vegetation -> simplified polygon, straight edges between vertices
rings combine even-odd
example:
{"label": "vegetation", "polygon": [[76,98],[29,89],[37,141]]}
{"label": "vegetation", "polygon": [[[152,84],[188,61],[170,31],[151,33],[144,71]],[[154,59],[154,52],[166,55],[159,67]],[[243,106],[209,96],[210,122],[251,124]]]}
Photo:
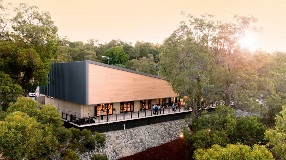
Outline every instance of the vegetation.
{"label": "vegetation", "polygon": [[55,159],[59,158],[68,159],[79,156],[79,154],[98,149],[104,146],[105,142],[105,136],[96,132],[92,133],[91,131],[85,129],[81,131],[78,129],[73,128],[69,129],[63,127],[63,122],[60,114],[54,106],[46,105],[41,105],[34,100],[21,97],[16,102],[9,105],[7,112],[7,114],[4,119],[0,121],[0,150],[6,158],[17,159]]}
{"label": "vegetation", "polygon": [[190,148],[191,154],[195,150],[201,148],[207,149],[216,144],[223,146],[225,146],[228,144],[232,144],[241,143],[247,145],[252,146],[256,144],[265,144],[264,138],[264,134],[266,127],[259,121],[257,117],[236,117],[234,110],[229,107],[223,106],[219,106],[213,112],[209,113],[205,110],[199,117],[195,119],[189,119],[189,128],[185,128],[184,133],[184,137],[186,138],[186,142]]}
{"label": "vegetation", "polygon": [[46,84],[49,70],[50,62],[56,52],[58,39],[57,34],[57,28],[54,24],[48,12],[41,12],[36,6],[29,6],[23,3],[18,7],[14,7],[15,15],[9,15],[9,8],[1,8],[0,23],[1,28],[0,33],[0,71],[1,71],[10,76],[13,82],[21,86],[23,91],[22,95],[27,95],[30,91],[34,91],[37,86]]}
{"label": "vegetation", "polygon": [[10,77],[10,76],[1,71],[0,72],[0,112],[1,110],[5,111],[7,108],[10,102],[12,102],[16,101],[17,97],[21,96],[22,94],[22,87],[17,84],[13,83],[13,81]]}
{"label": "vegetation", "polygon": [[[198,18],[188,14],[187,19],[161,45],[138,41],[134,45],[116,39],[104,44],[98,44],[97,40],[91,39],[86,43],[79,41],[72,42],[65,38],[59,38],[57,34],[58,30],[48,12],[42,12],[37,7],[24,4],[14,7],[10,5],[4,6],[1,0],[0,1],[0,129],[0,150],[6,158],[15,159],[79,159],[79,154],[100,148],[104,145],[105,141],[104,135],[86,130],[68,129],[64,128],[61,116],[54,106],[42,105],[32,100],[21,97],[34,90],[38,86],[47,84],[47,76],[52,62],[66,62],[90,60],[123,67],[134,70],[164,77],[178,94],[185,98],[188,107],[192,107],[194,113],[188,120],[189,125],[184,131],[185,138],[191,153],[195,153],[194,158],[199,159],[227,159],[231,156],[235,156],[239,159],[274,159],[267,149],[262,145],[267,144],[275,158],[286,159],[285,135],[286,107],[282,107],[286,101],[286,52],[275,52],[271,54],[261,51],[251,52],[240,47],[239,40],[249,31],[257,31],[256,18],[249,16],[235,16],[232,22],[224,22],[216,20],[212,15],[203,15]],[[237,117],[234,110],[228,106],[260,115],[258,117]],[[219,103],[225,106],[216,106],[216,110],[210,114],[203,110],[207,107]],[[94,155],[92,159],[106,159],[106,155]]]}
{"label": "vegetation", "polygon": [[224,148],[218,145],[214,145],[209,149],[199,149],[195,151],[194,158],[200,160],[220,159],[233,159],[237,160],[242,159],[252,159],[250,160],[259,159],[263,160],[265,159],[270,160],[274,160],[274,159],[270,151],[264,146],[255,145],[251,148],[250,146],[238,144],[229,144]]}
{"label": "vegetation", "polygon": [[271,150],[274,154],[274,156],[278,159],[286,159],[286,120],[286,106],[283,106],[283,110],[276,116],[276,124],[274,128],[272,129],[268,129],[265,133],[267,139],[269,140],[268,145],[271,149]]}

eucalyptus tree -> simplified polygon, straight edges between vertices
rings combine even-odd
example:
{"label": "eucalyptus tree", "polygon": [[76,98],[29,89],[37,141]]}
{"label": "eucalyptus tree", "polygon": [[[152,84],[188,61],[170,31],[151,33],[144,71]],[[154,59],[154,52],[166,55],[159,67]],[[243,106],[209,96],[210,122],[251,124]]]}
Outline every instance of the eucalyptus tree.
{"label": "eucalyptus tree", "polygon": [[54,24],[49,13],[40,11],[36,6],[32,6],[22,3],[18,7],[14,7],[12,12],[5,8],[1,13],[0,48],[0,70],[7,74],[12,78],[14,82],[18,84],[22,87],[24,95],[33,90],[38,86],[47,83],[47,75],[49,71],[50,61],[56,52],[58,43],[57,28]]}
{"label": "eucalyptus tree", "polygon": [[64,127],[61,115],[55,107],[50,105],[43,105],[31,99],[20,97],[16,102],[10,104],[6,114],[0,113],[0,151],[4,156],[5,158],[12,159],[69,159],[70,156],[75,155],[72,157],[79,157],[79,154],[92,151],[96,149],[99,149],[104,146],[105,140],[105,136],[97,132],[92,132],[85,129],[81,131],[74,128],[68,129]]}
{"label": "eucalyptus tree", "polygon": [[125,67],[129,69],[141,72],[155,75],[158,75],[158,73],[156,69],[157,69],[156,66],[157,66],[155,62],[154,63],[154,58],[152,54],[148,54],[147,57],[141,57],[143,58],[129,60],[126,64]]}
{"label": "eucalyptus tree", "polygon": [[114,47],[122,46],[124,51],[129,57],[129,58],[133,59],[134,55],[133,57],[134,52],[134,48],[131,43],[125,42],[121,41],[123,40],[118,39],[114,39],[109,42],[104,44],[98,44],[96,50],[97,55],[98,59],[104,62],[105,60],[105,59],[101,57],[104,56],[106,51]]}
{"label": "eucalyptus tree", "polygon": [[152,54],[153,58],[154,56],[154,61],[157,61],[158,59],[158,57],[160,45],[156,44],[155,44],[148,42],[137,41],[135,44],[134,49],[134,56],[133,54],[132,59],[136,59],[144,57],[146,57],[149,55],[147,54]]}
{"label": "eucalyptus tree", "polygon": [[[247,83],[242,83],[242,78],[247,77],[243,71],[243,68],[247,63],[245,56],[238,44],[239,39],[244,36],[247,30],[257,30],[254,24],[257,20],[253,17],[242,17],[236,16],[233,22],[229,23],[215,20],[213,16],[209,15],[203,15],[199,18],[189,15],[188,18],[188,22],[182,22],[179,28],[172,33],[164,42],[163,48],[160,54],[160,60],[161,70],[163,74],[173,87],[175,91],[179,93],[179,95],[188,97],[189,102],[193,107],[196,114],[199,107],[200,109],[205,104],[211,103],[218,100],[223,100],[227,106],[231,101],[235,101],[234,90],[233,88]],[[246,96],[246,92],[240,92],[240,96],[245,93]],[[243,101],[247,101],[246,97]]]}
{"label": "eucalyptus tree", "polygon": [[126,65],[124,64],[128,61],[129,57],[125,52],[123,48],[123,46],[115,46],[117,47],[113,47],[107,50],[104,55],[105,57],[105,63],[109,64],[120,65]]}

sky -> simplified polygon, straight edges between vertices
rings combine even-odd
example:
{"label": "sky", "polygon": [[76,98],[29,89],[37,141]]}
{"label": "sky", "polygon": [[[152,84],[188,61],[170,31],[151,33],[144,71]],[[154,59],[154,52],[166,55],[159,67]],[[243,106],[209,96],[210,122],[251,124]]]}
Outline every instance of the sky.
{"label": "sky", "polygon": [[214,15],[218,20],[227,21],[231,20],[236,15],[252,15],[258,19],[257,26],[263,28],[261,32],[250,36],[246,41],[251,49],[260,49],[268,52],[281,51],[286,51],[286,21],[285,17],[286,13],[286,0],[193,0],[81,0],[83,1],[75,0],[3,0],[4,4],[9,2],[15,6],[21,3],[38,6],[40,10],[47,11],[51,14],[52,19],[59,30],[58,33],[61,38],[65,37],[72,41],[81,41],[86,42],[90,39],[97,39],[99,43],[105,43],[115,39],[119,39],[125,42],[130,42],[135,44],[136,40],[161,44],[179,26],[179,22],[186,18],[180,14],[183,12],[197,16],[206,13]]}

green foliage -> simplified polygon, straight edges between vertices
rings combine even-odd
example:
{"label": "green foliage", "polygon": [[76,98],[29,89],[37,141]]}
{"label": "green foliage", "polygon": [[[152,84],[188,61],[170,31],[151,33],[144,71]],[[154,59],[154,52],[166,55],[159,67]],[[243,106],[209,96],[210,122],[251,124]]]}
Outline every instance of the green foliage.
{"label": "green foliage", "polygon": [[187,96],[190,104],[197,117],[200,111],[204,106],[213,104],[216,101],[224,101],[227,106],[233,101],[236,107],[255,110],[258,107],[260,107],[256,101],[263,93],[258,86],[259,79],[258,75],[251,62],[252,55],[242,50],[239,46],[239,39],[248,31],[257,29],[255,26],[256,19],[250,16],[244,17],[236,16],[231,23],[224,22],[215,20],[212,15],[203,15],[200,17],[195,17],[189,14],[187,22],[182,22],[179,28],[172,33],[164,42],[160,55],[160,65],[161,71],[165,77],[170,83],[175,91],[183,96]]}
{"label": "green foliage", "polygon": [[194,154],[194,158],[200,160],[204,160],[221,159],[219,160],[226,159],[233,159],[237,160],[241,159],[258,160],[274,160],[274,159],[271,153],[265,146],[255,145],[252,148],[246,145],[239,144],[233,145],[235,144],[229,144],[224,148],[218,145],[214,145],[209,149],[200,149],[196,150]]}
{"label": "green foliage", "polygon": [[37,118],[38,120],[39,114],[40,104],[38,102],[28,98],[23,97],[19,97],[15,103],[12,103],[10,104],[8,109],[7,110],[8,113],[12,113],[16,111],[19,111],[25,113],[31,117]]}
{"label": "green foliage", "polygon": [[157,57],[159,54],[159,47],[161,46],[147,42],[141,42],[137,41],[135,44],[134,49],[133,59],[137,59],[145,57],[149,57],[148,56],[150,53],[154,58],[154,62],[158,60],[158,57]]}
{"label": "green foliage", "polygon": [[41,124],[37,122],[35,118],[30,117],[25,113],[17,111],[8,115],[5,119],[5,121],[0,121],[0,131],[1,129],[0,138],[0,151],[4,154],[6,158],[17,159],[21,159],[25,158],[28,159],[37,158],[41,158],[42,153],[45,149],[43,138],[48,135],[41,129]]}
{"label": "green foliage", "polygon": [[251,146],[257,144],[265,143],[264,138],[264,134],[266,127],[261,123],[257,117],[236,117],[235,113],[233,109],[227,106],[218,106],[215,110],[209,113],[207,111],[203,111],[199,117],[195,118],[194,117],[189,119],[189,130],[184,128],[184,136],[188,145],[190,146],[190,151],[192,152],[199,148],[210,148],[212,145],[217,144],[223,146],[227,146],[225,145],[230,144],[242,143],[246,145],[250,145]]}
{"label": "green foliage", "polygon": [[12,78],[14,83],[16,83],[22,87],[23,91],[23,95],[25,95],[29,92],[35,90],[37,86],[45,84],[47,81],[47,77],[49,70],[50,61],[53,57],[57,49],[57,44],[58,40],[57,35],[57,28],[54,24],[48,12],[44,12],[40,11],[37,7],[33,6],[29,6],[23,3],[18,6],[13,8],[14,14],[10,14],[16,16],[12,17],[9,17],[9,13],[4,13],[6,12],[5,8],[3,14],[0,14],[6,18],[1,19],[1,25],[3,24],[0,34],[0,70],[7,74]]}
{"label": "green foliage", "polygon": [[125,52],[123,48],[123,46],[117,46],[112,48],[111,48],[106,51],[105,53],[106,59],[105,58],[105,63],[112,64],[121,64],[123,65],[128,61],[129,57]]}
{"label": "green foliage", "polygon": [[22,89],[19,85],[14,83],[12,79],[6,74],[1,71],[0,72],[0,110],[6,110],[10,102],[15,102],[18,97],[22,95]]}
{"label": "green foliage", "polygon": [[236,136],[234,137],[238,138],[236,140],[237,142],[241,142],[243,144],[251,146],[255,144],[264,144],[266,143],[264,139],[264,134],[266,130],[266,127],[261,123],[257,117],[251,116],[249,117],[237,117],[236,120]]}
{"label": "green foliage", "polygon": [[105,136],[96,132],[92,133],[90,130],[84,129],[81,132],[79,129],[71,128],[70,130],[72,134],[71,140],[72,140],[71,148],[75,149],[76,150],[81,153],[87,152],[90,151],[103,147],[105,143]]}
{"label": "green foliage", "polygon": [[106,155],[94,154],[91,158],[91,160],[108,160],[107,156]]}
{"label": "green foliage", "polygon": [[155,64],[153,55],[149,54],[148,57],[144,57],[137,59],[133,59],[127,62],[126,64],[126,68],[137,71],[150,74],[157,75],[156,66],[156,62]]}
{"label": "green foliage", "polygon": [[61,160],[79,160],[80,159],[78,154],[76,153],[75,152],[75,151],[69,149],[64,152],[66,153],[63,153]]}
{"label": "green foliage", "polygon": [[275,157],[282,159],[286,159],[286,120],[286,106],[283,106],[283,110],[276,116],[276,119],[275,128],[271,129],[268,129],[265,133],[267,141],[268,140],[269,140],[268,144]]}
{"label": "green foliage", "polygon": [[98,149],[104,146],[105,142],[105,136],[97,132],[92,132],[85,129],[82,131],[73,128],[69,129],[63,127],[63,122],[60,114],[54,106],[46,105],[41,105],[32,99],[21,97],[14,103],[11,103],[7,111],[7,114],[2,114],[4,118],[0,118],[0,127],[1,131],[0,136],[0,152],[3,152],[5,157],[16,159],[24,158],[31,159],[49,158],[54,159],[64,158],[65,159],[78,159],[78,153],[82,153]]}

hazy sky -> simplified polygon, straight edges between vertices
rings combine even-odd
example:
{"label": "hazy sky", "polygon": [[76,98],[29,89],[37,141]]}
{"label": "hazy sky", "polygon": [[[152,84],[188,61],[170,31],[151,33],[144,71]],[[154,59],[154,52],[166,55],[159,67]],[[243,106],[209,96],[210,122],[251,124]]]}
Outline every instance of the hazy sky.
{"label": "hazy sky", "polygon": [[130,42],[143,41],[157,43],[161,43],[179,26],[179,22],[184,18],[181,14],[182,11],[189,14],[198,15],[205,13],[213,14],[218,20],[229,20],[236,15],[252,15],[258,19],[257,25],[263,28],[262,33],[258,34],[253,45],[266,51],[271,52],[277,50],[286,51],[286,46],[285,42],[286,36],[286,0],[80,0],[14,0],[2,0],[6,3],[9,2],[16,6],[19,2],[37,6],[42,10],[50,12],[51,16],[59,30],[59,35],[67,38],[72,41],[80,41],[87,42],[88,39],[98,39],[100,43],[108,42],[113,39],[120,39],[126,42]]}

